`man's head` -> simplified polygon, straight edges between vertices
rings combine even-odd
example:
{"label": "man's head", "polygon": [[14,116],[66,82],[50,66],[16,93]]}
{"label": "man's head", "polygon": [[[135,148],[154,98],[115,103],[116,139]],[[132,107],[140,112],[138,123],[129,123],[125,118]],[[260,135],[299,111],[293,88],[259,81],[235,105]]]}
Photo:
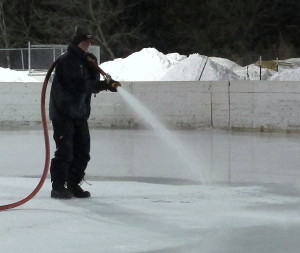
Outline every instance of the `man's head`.
{"label": "man's head", "polygon": [[88,51],[89,47],[91,44],[95,39],[91,32],[86,28],[82,26],[78,25],[75,28],[75,32],[73,38],[72,43],[80,48],[85,51]]}

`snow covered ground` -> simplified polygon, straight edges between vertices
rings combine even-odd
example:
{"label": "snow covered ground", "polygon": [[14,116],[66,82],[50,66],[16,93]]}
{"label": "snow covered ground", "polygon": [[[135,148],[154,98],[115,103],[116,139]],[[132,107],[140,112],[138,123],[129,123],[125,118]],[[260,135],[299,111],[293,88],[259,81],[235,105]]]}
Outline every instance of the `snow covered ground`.
{"label": "snow covered ground", "polygon": [[[186,168],[160,141],[153,130],[116,130],[102,129],[91,131],[92,141],[92,159],[87,170],[88,180],[91,186],[84,183],[83,187],[92,192],[92,197],[88,199],[55,200],[50,198],[51,185],[49,179],[34,199],[15,209],[0,212],[0,244],[1,252],[58,252],[92,252],[99,253],[146,252],[175,253],[180,252],[241,253],[267,252],[278,253],[299,253],[300,211],[299,165],[300,135],[289,134],[229,133],[225,131],[203,130],[175,131],[174,133],[196,154],[203,153],[206,158],[205,164],[209,169],[216,171],[215,175],[221,182],[214,182],[205,185],[187,180],[190,174]],[[1,174],[0,179],[0,205],[16,201],[28,195],[38,183],[43,165],[43,154],[42,131],[0,131]],[[130,171],[129,162],[135,162],[141,165],[140,171]],[[110,175],[116,176],[110,180],[103,178]]]}
{"label": "snow covered ground", "polygon": [[[153,48],[145,48],[140,51],[134,53],[123,59],[119,58],[112,61],[102,63],[101,68],[112,75],[113,78],[120,81],[207,81],[226,80],[230,81],[235,80],[259,80],[260,69],[256,65],[252,64],[248,66],[241,66],[227,59],[216,57],[209,57],[196,53],[188,55],[181,55],[177,53],[164,54]],[[281,60],[286,65],[279,65],[279,72],[263,68],[262,71],[262,80],[287,81],[300,81],[300,58],[292,58],[294,59]],[[21,81],[27,82],[36,81],[41,81],[41,77],[28,76],[28,72],[16,71],[0,68],[0,82]]]}

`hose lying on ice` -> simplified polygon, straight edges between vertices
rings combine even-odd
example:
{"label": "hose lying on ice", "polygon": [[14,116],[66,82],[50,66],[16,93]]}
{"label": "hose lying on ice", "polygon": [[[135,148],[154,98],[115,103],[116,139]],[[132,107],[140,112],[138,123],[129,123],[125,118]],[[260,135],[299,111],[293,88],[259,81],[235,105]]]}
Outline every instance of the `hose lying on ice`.
{"label": "hose lying on ice", "polygon": [[34,190],[26,197],[25,198],[14,203],[9,204],[0,206],[0,211],[17,207],[29,201],[30,200],[39,192],[43,185],[47,177],[48,171],[49,171],[50,155],[50,148],[47,121],[45,103],[46,97],[46,93],[48,84],[51,74],[54,69],[56,65],[58,60],[55,60],[49,69],[44,80],[44,81],[41,94],[41,114],[45,146],[45,157],[44,168],[43,173],[38,184]]}

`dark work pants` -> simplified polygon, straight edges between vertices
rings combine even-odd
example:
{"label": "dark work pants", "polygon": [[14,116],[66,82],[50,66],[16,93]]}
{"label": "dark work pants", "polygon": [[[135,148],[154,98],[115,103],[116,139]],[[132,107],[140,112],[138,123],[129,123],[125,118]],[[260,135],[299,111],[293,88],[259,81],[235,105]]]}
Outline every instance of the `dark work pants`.
{"label": "dark work pants", "polygon": [[51,161],[50,174],[51,172],[51,180],[53,183],[53,185],[60,186],[64,185],[65,182],[70,181],[73,183],[78,184],[83,178],[85,174],[85,170],[90,159],[90,137],[88,123],[86,119],[65,119],[58,121],[54,120],[52,122],[54,134],[53,136],[56,144],[56,149],[54,157]]}

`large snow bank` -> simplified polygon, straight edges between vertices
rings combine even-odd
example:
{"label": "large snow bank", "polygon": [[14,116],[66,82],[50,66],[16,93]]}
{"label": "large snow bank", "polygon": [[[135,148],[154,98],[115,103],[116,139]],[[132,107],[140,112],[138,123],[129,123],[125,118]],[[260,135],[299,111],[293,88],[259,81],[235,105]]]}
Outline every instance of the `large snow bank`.
{"label": "large snow bank", "polygon": [[[153,48],[146,48],[129,56],[124,59],[117,59],[113,61],[106,62],[100,65],[104,70],[111,74],[114,79],[121,81],[193,81],[202,80],[200,81],[233,80],[260,80],[260,68],[253,64],[243,67],[234,62],[227,59],[216,57],[209,57],[198,54],[192,54],[187,56],[176,53],[165,55]],[[281,66],[279,73],[263,67],[261,71],[262,80],[283,80],[298,81],[300,78],[300,59],[294,58],[285,61],[292,63],[289,67]],[[286,69],[291,67],[294,69]]]}
{"label": "large snow bank", "polygon": [[225,65],[221,64],[213,59],[197,54],[193,54],[188,57],[170,67],[166,72],[161,78],[160,80],[165,81],[174,81],[172,80],[181,81],[196,81],[200,80],[204,81],[225,80],[229,80],[233,79],[237,80],[240,79],[232,70]]}
{"label": "large snow bank", "polygon": [[177,53],[169,54],[165,55],[153,48],[146,48],[123,59],[117,59],[113,61],[106,62],[100,65],[103,70],[111,74],[114,79],[121,81],[193,81],[202,80],[206,81],[221,80],[235,80],[244,79],[233,72],[232,67],[234,65],[239,66],[231,61],[230,68],[228,65],[229,60],[219,60],[222,58],[211,58],[198,54],[192,54],[188,56],[180,55]]}
{"label": "large snow bank", "polygon": [[[195,81],[199,80],[204,81],[231,80],[260,80],[260,68],[253,64],[243,67],[227,59],[216,57],[209,57],[199,54],[181,55],[177,53],[164,54],[153,48],[145,48],[140,51],[134,53],[125,58],[119,58],[112,61],[105,62],[100,65],[102,69],[111,75],[115,79],[121,81]],[[289,64],[280,66],[278,73],[274,71],[264,68],[261,71],[263,80],[300,81],[300,58],[294,58],[282,62],[288,62]],[[27,72],[21,71],[15,71],[8,69],[0,68],[0,82],[32,82],[39,81],[42,79],[29,76]]]}
{"label": "large snow bank", "polygon": [[114,79],[121,81],[159,81],[169,68],[170,69],[174,65],[186,58],[186,56],[182,56],[178,54],[172,54],[166,55],[152,48],[146,48],[138,52],[134,53],[124,59],[117,59],[101,64],[101,68],[105,71],[111,74]]}

